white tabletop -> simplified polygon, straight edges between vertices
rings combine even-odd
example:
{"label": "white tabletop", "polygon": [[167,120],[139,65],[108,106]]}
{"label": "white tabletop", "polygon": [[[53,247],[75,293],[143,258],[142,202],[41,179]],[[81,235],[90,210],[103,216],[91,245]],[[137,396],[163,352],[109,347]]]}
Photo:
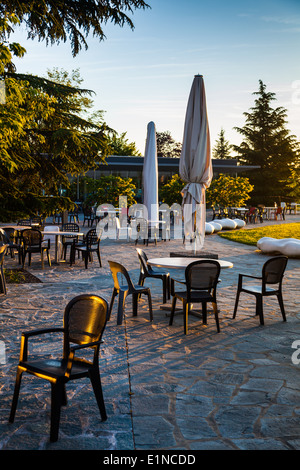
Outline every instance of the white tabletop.
{"label": "white tabletop", "polygon": [[[185,269],[190,263],[201,260],[207,261],[212,259],[204,258],[179,257],[168,257],[164,258],[157,258],[149,259],[148,262],[149,265],[152,266],[170,269]],[[233,263],[226,261],[217,259],[212,261],[217,261],[220,265],[221,268],[233,268]]]}
{"label": "white tabletop", "polygon": [[64,231],[53,231],[49,230],[51,231],[42,231],[41,233],[44,235],[54,235],[59,236],[63,235],[74,236],[81,236],[85,234],[82,232]]}

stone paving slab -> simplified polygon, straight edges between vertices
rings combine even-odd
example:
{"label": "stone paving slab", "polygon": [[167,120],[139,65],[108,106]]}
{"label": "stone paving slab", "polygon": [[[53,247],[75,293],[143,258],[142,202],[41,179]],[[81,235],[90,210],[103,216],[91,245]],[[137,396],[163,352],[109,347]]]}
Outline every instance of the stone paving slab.
{"label": "stone paving slab", "polygon": [[[255,313],[254,300],[242,295],[236,319],[232,319],[238,272],[259,273],[267,257],[256,251],[254,247],[233,243],[216,235],[206,236],[204,249],[232,262],[233,268],[222,271],[218,294],[221,333],[217,333],[213,316],[209,315],[207,326],[190,314],[188,335],[184,335],[182,316],[177,314],[171,327],[166,311],[161,309],[162,300],[161,281],[150,279],[145,282],[151,287],[155,320],[150,324],[146,297],[139,302],[138,317],[132,317],[131,301],[128,297],[123,325],[116,326],[116,302],[111,320],[105,331],[100,363],[108,420],[102,424],[90,384],[85,380],[68,384],[68,406],[62,410],[59,439],[57,443],[49,443],[50,403],[50,384],[27,375],[23,379],[15,422],[9,425],[8,420],[18,359],[21,332],[26,330],[61,325],[64,305],[76,295],[87,292],[103,295],[109,302],[113,284],[107,261],[113,259],[125,265],[136,283],[139,275],[139,265],[134,243],[121,241],[103,241],[102,246],[102,269],[95,260],[86,271],[81,259],[71,268],[66,263],[41,269],[36,257],[29,271],[42,280],[41,284],[8,285],[8,295],[0,298],[0,337],[2,348],[0,359],[0,450],[150,450],[300,450],[299,364],[292,363],[293,342],[300,340],[300,260],[290,259],[284,280],[284,299],[288,322],[283,322],[276,299],[270,298],[264,302],[265,326],[260,326]],[[167,256],[172,251],[181,249],[180,241],[172,240],[146,246],[139,244],[150,257]],[[52,340],[48,347],[38,344],[37,349],[52,356],[61,347],[55,348]],[[17,262],[7,259],[7,264],[12,265]]]}

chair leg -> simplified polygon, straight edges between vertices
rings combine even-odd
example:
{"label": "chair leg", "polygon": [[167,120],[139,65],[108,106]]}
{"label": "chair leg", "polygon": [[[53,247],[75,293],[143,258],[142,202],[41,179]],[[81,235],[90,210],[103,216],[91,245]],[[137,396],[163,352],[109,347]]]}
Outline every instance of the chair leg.
{"label": "chair leg", "polygon": [[162,279],[163,283],[163,303],[166,303],[167,299],[167,281],[165,276],[164,275]]}
{"label": "chair leg", "polygon": [[167,292],[167,298],[170,299],[171,295],[171,287],[170,276],[168,275],[166,276]]}
{"label": "chair leg", "polygon": [[107,416],[106,411],[103,395],[101,382],[100,375],[99,371],[91,370],[89,374],[92,385],[99,409],[101,417],[103,421],[107,420]]}
{"label": "chair leg", "polygon": [[21,383],[22,375],[23,371],[18,367],[16,377],[16,379],[14,393],[11,408],[9,420],[10,423],[13,423],[17,406],[19,394]]}
{"label": "chair leg", "polygon": [[137,294],[133,293],[132,296],[133,315],[133,316],[137,316],[138,310],[138,300],[139,294]]}
{"label": "chair leg", "polygon": [[169,325],[172,325],[173,324],[173,320],[175,311],[176,302],[177,298],[174,296],[172,300],[172,304],[170,316]]}
{"label": "chair leg", "polygon": [[6,284],[5,273],[4,275],[3,265],[1,265],[0,268],[0,293],[7,294]]}
{"label": "chair leg", "polygon": [[150,320],[152,323],[153,319],[152,303],[151,292],[149,288],[147,295],[148,295],[149,314],[150,316]]}
{"label": "chair leg", "polygon": [[217,304],[214,302],[212,303],[215,317],[215,320],[217,328],[218,334],[220,331],[219,320],[218,315],[218,311]]}
{"label": "chair leg", "polygon": [[207,325],[207,306],[206,302],[202,302],[202,312],[203,324],[206,325]]}
{"label": "chair leg", "polygon": [[110,303],[109,310],[108,320],[110,320],[112,310],[114,302],[114,300],[118,293],[116,288],[114,288],[113,291]]}
{"label": "chair leg", "polygon": [[51,267],[51,262],[50,253],[48,249],[47,252],[48,265]]}
{"label": "chair leg", "polygon": [[281,293],[277,295],[278,300],[280,307],[283,319],[283,321],[286,321],[286,317],[285,312],[283,301],[282,295]]}
{"label": "chair leg", "polygon": [[[140,273],[138,284],[138,285],[143,286],[144,286],[145,277],[144,277],[142,273]],[[138,299],[140,299],[141,298],[141,294],[138,294]]]}
{"label": "chair leg", "polygon": [[188,302],[184,302],[183,304],[184,322],[184,334],[187,335],[188,333],[188,313],[189,315],[190,304]]}
{"label": "chair leg", "polygon": [[84,254],[85,268],[86,270],[88,267],[89,254],[87,250]]}
{"label": "chair leg", "polygon": [[99,262],[100,267],[102,267],[101,257],[100,252],[100,250],[97,250],[97,254]]}
{"label": "chair leg", "polygon": [[236,296],[235,306],[234,308],[233,317],[232,316],[233,320],[236,316],[238,306],[240,294],[240,292],[238,289]]}
{"label": "chair leg", "polygon": [[60,418],[60,411],[62,402],[63,390],[64,385],[57,382],[55,383],[51,383],[51,413],[50,436],[50,441],[55,443],[58,439],[58,435]]}
{"label": "chair leg", "polygon": [[123,314],[124,314],[125,302],[127,293],[122,291],[120,292],[119,293],[118,311],[117,316],[117,325],[118,325],[122,324]]}
{"label": "chair leg", "polygon": [[257,295],[256,298],[256,315],[259,315],[260,320],[260,324],[263,325],[264,325],[263,308],[263,299],[261,295]]}

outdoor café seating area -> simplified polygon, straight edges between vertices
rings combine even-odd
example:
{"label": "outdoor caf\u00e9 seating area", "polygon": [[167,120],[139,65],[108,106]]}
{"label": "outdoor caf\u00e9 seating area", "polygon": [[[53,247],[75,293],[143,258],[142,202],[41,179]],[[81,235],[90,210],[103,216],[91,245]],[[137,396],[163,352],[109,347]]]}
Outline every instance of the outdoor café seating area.
{"label": "outdoor caf\u00e9 seating area", "polygon": [[[141,236],[136,240],[120,231],[121,224],[113,224],[114,217],[108,217],[87,223],[83,213],[78,213],[75,221],[26,219],[12,224],[1,224],[1,293],[0,298],[5,354],[2,358],[4,380],[8,382],[4,408],[0,408],[1,420],[5,427],[8,446],[15,432],[18,449],[35,447],[32,431],[36,428],[35,420],[36,400],[25,385],[25,375],[37,375],[36,384],[51,411],[50,415],[42,413],[43,425],[40,432],[33,431],[42,448],[70,448],[75,421],[80,415],[82,423],[90,416],[84,405],[86,400],[92,410],[95,424],[87,430],[81,424],[75,432],[77,447],[86,446],[86,435],[97,435],[94,446],[108,446],[105,436],[110,436],[116,449],[150,446],[154,441],[157,448],[164,448],[166,440],[173,449],[181,442],[187,449],[194,438],[199,445],[207,445],[207,433],[211,436],[209,441],[221,448],[240,447],[254,439],[262,444],[270,439],[262,433],[268,422],[261,416],[263,428],[255,428],[258,408],[271,410],[277,399],[274,395],[271,401],[249,404],[250,395],[245,395],[244,383],[251,385],[257,374],[258,388],[261,380],[270,395],[282,369],[282,356],[275,358],[275,351],[271,345],[285,334],[290,344],[283,342],[282,348],[290,347],[298,329],[297,302],[299,279],[298,260],[258,253],[250,246],[234,244],[215,235],[205,237],[204,249],[200,255],[187,251],[183,240],[174,238],[175,218],[171,219],[169,236],[148,241]],[[102,327],[93,339],[80,340],[72,333],[68,333],[78,345],[69,348],[69,368],[65,369],[65,358],[54,367],[53,358],[60,355],[55,340],[40,336],[39,330],[67,332],[63,327],[63,315],[75,314],[79,307],[84,316],[96,318],[97,303]],[[201,400],[211,401],[220,431],[219,438],[203,416],[203,407],[193,409],[189,384],[198,383]],[[224,413],[229,405],[241,422],[246,405],[253,414],[252,432],[238,443],[241,428],[234,429]],[[178,410],[174,409],[177,425],[185,437],[180,441],[174,429],[169,428],[160,444],[162,417],[170,414],[170,404],[176,397]],[[4,271],[19,267],[33,274],[40,282],[11,283],[5,280]],[[280,448],[288,445],[297,446],[278,436],[283,428],[272,423],[273,444]],[[82,350],[96,347],[94,359],[89,364],[78,362],[77,356]],[[37,364],[31,357],[31,344],[38,339],[38,353],[47,356]],[[289,361],[284,367],[290,374],[285,391],[297,387],[291,375],[296,366]],[[67,400],[60,386],[61,381],[69,388],[68,382],[74,378],[74,395]],[[154,408],[151,415],[142,404],[144,387],[149,387],[147,394]],[[178,390],[152,394],[150,390],[178,383]],[[196,426],[194,436],[188,434],[196,415],[207,431]],[[221,397],[216,387],[225,386],[217,381],[221,376],[229,378]],[[57,384],[50,397],[44,384],[48,380]],[[117,423],[121,416],[127,424],[120,434]],[[127,412],[120,414],[121,403],[129,398]],[[26,443],[20,439],[19,430],[31,439]],[[286,222],[298,220],[293,214],[288,214]],[[288,416],[296,405],[291,399]],[[146,430],[150,422],[152,427],[150,439]],[[96,361],[100,366],[101,382],[98,369],[93,369]],[[208,211],[206,220],[212,220],[214,214]],[[296,424],[290,425],[294,433],[298,432]],[[187,419],[182,421],[181,412],[187,413]],[[92,377],[92,383],[84,382],[85,378]],[[127,436],[122,444],[120,435]],[[128,391],[123,389],[124,378]],[[52,357],[50,370],[48,357]],[[105,225],[97,226],[102,219]],[[280,223],[277,218],[270,223]],[[114,233],[112,239],[105,235]],[[82,399],[82,387],[86,390]],[[264,363],[270,367],[259,367]],[[158,400],[159,408],[153,404]]]}

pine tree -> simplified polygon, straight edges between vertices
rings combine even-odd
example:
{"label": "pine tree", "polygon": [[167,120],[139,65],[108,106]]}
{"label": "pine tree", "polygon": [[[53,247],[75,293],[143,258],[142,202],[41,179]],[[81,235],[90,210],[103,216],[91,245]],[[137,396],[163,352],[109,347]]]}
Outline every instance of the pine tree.
{"label": "pine tree", "polygon": [[246,123],[243,128],[235,127],[236,131],[242,135],[244,139],[239,146],[232,146],[238,155],[238,159],[241,164],[260,167],[246,173],[251,182],[254,186],[253,200],[256,204],[261,203],[268,204],[287,200],[291,197],[289,188],[292,180],[297,182],[298,188],[300,181],[300,147],[294,135],[290,135],[290,131],[286,129],[287,119],[287,110],[282,107],[273,108],[271,105],[276,98],[275,93],[267,92],[265,84],[260,80],[259,83],[259,90],[253,94],[257,96],[254,105],[249,112],[245,112]]}
{"label": "pine tree", "polygon": [[222,127],[219,135],[219,139],[216,142],[216,144],[212,151],[212,154],[213,158],[218,159],[225,159],[232,158],[230,153],[232,147],[229,142],[225,138],[225,132],[223,128]]}

